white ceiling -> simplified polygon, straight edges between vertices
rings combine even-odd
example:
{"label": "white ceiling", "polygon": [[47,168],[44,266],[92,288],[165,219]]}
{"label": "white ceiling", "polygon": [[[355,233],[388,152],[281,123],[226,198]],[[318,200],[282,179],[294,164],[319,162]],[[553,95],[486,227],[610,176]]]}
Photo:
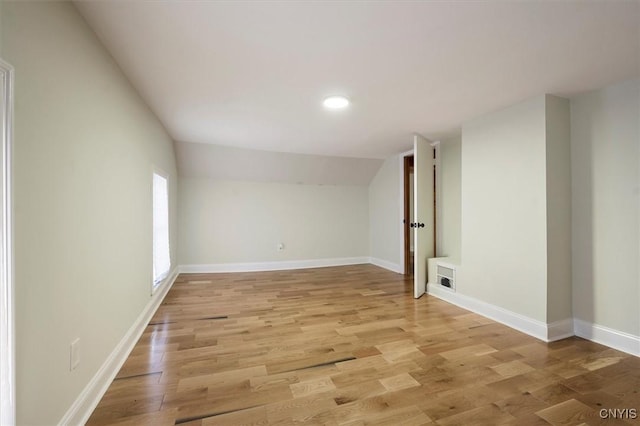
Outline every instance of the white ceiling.
{"label": "white ceiling", "polygon": [[[80,11],[175,140],[283,152],[382,159],[410,147],[414,131],[435,140],[458,133],[462,122],[538,94],[549,93],[566,97],[640,75],[640,3],[636,1],[357,1],[328,2],[206,1],[131,1],[76,2]],[[325,111],[321,103],[325,96],[343,93],[353,101],[347,111]]]}

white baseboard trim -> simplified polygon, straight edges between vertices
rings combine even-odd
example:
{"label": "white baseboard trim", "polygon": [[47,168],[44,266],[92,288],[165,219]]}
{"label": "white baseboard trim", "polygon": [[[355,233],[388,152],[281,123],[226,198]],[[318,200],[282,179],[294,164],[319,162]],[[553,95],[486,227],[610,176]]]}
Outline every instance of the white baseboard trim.
{"label": "white baseboard trim", "polygon": [[574,322],[573,318],[567,318],[567,319],[556,321],[552,323],[547,324],[547,334],[546,341],[551,342],[574,336]]}
{"label": "white baseboard trim", "polygon": [[96,373],[61,419],[58,425],[84,425],[105,393],[137,342],[149,322],[167,293],[175,281],[178,275],[178,268],[176,266],[169,276],[156,290],[142,312]]}
{"label": "white baseboard trim", "polygon": [[438,284],[427,284],[427,294],[431,295],[458,306],[496,321],[544,341],[547,341],[547,324],[502,308],[450,290],[441,288]]}
{"label": "white baseboard trim", "polygon": [[436,284],[429,283],[427,287],[427,293],[438,298],[496,321],[544,341],[549,342],[560,340],[574,335],[636,356],[640,356],[640,337],[603,326],[586,322],[578,319],[570,318],[547,324],[521,315],[462,294],[451,291]]}
{"label": "white baseboard trim", "polygon": [[574,331],[576,336],[581,337],[594,342],[599,343],[626,353],[640,357],[640,337],[604,326],[587,322],[579,319],[574,319]]}
{"label": "white baseboard trim", "polygon": [[180,265],[180,273],[212,273],[245,272],[272,271],[339,266],[362,264],[369,263],[369,257],[351,257],[347,258],[336,258],[303,260],[279,261],[244,263],[203,264]]}
{"label": "white baseboard trim", "polygon": [[369,263],[397,273],[403,273],[403,271],[401,265],[374,257],[369,258]]}

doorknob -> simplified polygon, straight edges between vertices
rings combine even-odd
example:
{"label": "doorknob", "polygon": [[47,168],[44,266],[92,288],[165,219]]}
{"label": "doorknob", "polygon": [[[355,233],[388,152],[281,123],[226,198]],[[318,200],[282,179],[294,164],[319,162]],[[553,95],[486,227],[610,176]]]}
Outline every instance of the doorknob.
{"label": "doorknob", "polygon": [[421,228],[426,226],[425,225],[424,223],[417,223],[416,226],[417,227]]}

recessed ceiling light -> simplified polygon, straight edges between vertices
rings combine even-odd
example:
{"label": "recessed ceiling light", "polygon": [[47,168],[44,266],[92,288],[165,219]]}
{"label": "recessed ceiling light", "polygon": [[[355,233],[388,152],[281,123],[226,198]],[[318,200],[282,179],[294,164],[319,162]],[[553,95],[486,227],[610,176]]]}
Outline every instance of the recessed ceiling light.
{"label": "recessed ceiling light", "polygon": [[342,96],[332,96],[327,98],[323,101],[323,105],[327,108],[334,109],[341,109],[345,108],[349,105],[349,101],[346,97]]}

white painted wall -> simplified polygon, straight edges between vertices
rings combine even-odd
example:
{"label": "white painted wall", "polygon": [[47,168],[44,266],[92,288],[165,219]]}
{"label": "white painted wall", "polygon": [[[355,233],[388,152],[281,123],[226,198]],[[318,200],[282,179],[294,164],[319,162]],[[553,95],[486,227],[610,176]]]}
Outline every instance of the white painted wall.
{"label": "white painted wall", "polygon": [[[152,164],[169,172],[171,209],[171,242],[176,243],[176,171],[172,142],[162,126],[133,89],[70,2],[3,2],[1,29],[3,46],[2,54],[15,68],[15,100],[14,189],[17,368],[17,422],[26,425],[52,425],[58,422],[149,302],[152,277],[152,211],[151,188]],[[69,372],[69,344],[80,337],[80,366]],[[177,258],[174,244],[173,265]]]}
{"label": "white painted wall", "polygon": [[[404,256],[402,247],[404,235],[400,226],[403,216],[403,198],[401,183],[403,178],[402,171],[403,163],[401,158],[397,155],[387,159],[369,185],[370,251],[372,259],[384,261],[387,267],[397,271],[401,270],[404,262]],[[451,258],[450,262],[457,262],[460,257],[461,209],[461,137],[455,137],[441,142],[441,175],[442,183],[441,190],[442,216],[439,229],[443,234],[441,239],[443,256]],[[411,220],[413,222],[413,203],[410,204]],[[413,194],[413,178],[410,182],[410,190]],[[410,242],[413,247],[413,231]]]}
{"label": "white painted wall", "polygon": [[547,263],[547,323],[551,323],[572,318],[571,263],[571,169],[570,146],[570,117],[569,100],[546,94],[546,108],[545,112],[546,128],[546,183]]}
{"label": "white painted wall", "polygon": [[634,80],[584,94],[571,99],[571,149],[572,175],[573,311],[576,319],[634,335],[640,337],[640,304],[639,249],[640,233],[639,229],[640,213],[639,207],[640,177],[640,81]]}
{"label": "white painted wall", "polygon": [[456,263],[460,260],[461,230],[461,137],[457,137],[442,141],[440,144],[440,177],[442,181],[440,187],[441,216],[439,230],[442,234],[440,239],[441,245],[438,249],[438,255],[444,257],[450,257],[449,262]]}
{"label": "white painted wall", "polygon": [[368,185],[384,160],[376,159],[339,157],[276,152],[238,148],[209,144],[178,142],[175,147],[180,176],[195,178],[207,178],[219,180],[293,183],[310,184],[355,185]]}
{"label": "white painted wall", "polygon": [[[0,58],[2,58],[3,47],[3,38],[2,34],[3,32],[1,27],[0,29]],[[0,22],[2,22],[3,16],[3,3],[5,2],[0,1]]]}
{"label": "white painted wall", "polygon": [[[220,181],[211,179],[181,178],[179,186],[180,265],[213,265],[231,263],[246,263],[355,257],[367,257],[369,244],[368,192],[366,186],[305,185],[260,182]],[[281,241],[286,248],[278,252],[277,246]]]}
{"label": "white painted wall", "polygon": [[542,322],[546,322],[546,202],[545,133],[545,96],[539,96],[502,110],[479,117],[463,125],[461,159],[461,195],[462,205],[461,228],[461,245],[462,261],[457,273],[457,292]]}
{"label": "white painted wall", "polygon": [[398,155],[387,158],[371,182],[368,189],[369,197],[369,221],[370,255],[373,260],[392,270],[399,271],[404,268],[404,255],[402,247],[404,237],[401,231],[401,224],[403,216],[401,185],[401,168],[402,160]]}

